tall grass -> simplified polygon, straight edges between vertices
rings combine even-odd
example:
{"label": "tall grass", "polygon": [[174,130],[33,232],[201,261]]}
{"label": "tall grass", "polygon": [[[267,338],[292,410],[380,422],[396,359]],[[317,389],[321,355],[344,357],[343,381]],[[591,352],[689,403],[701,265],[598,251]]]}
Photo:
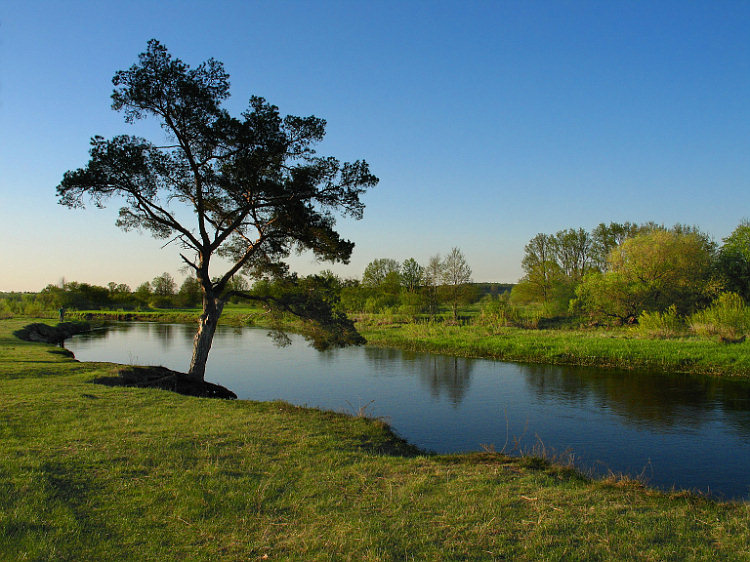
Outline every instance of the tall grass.
{"label": "tall grass", "polygon": [[737,342],[743,340],[750,331],[750,309],[745,303],[741,296],[735,293],[728,292],[722,294],[706,309],[697,312],[689,318],[690,327],[696,334],[706,337],[715,337],[724,342]]}
{"label": "tall grass", "polygon": [[676,306],[672,305],[666,310],[662,312],[657,311],[651,312],[646,311],[642,312],[638,319],[638,331],[648,337],[661,339],[678,337],[685,334],[686,330],[686,326],[684,320],[677,312]]}
{"label": "tall grass", "polygon": [[419,324],[357,325],[363,336],[373,345],[393,346],[415,351],[434,352],[461,356],[482,357],[511,361],[552,364],[609,367],[649,370],[655,373],[687,373],[723,376],[750,377],[750,344],[729,347],[709,340],[690,335],[676,339],[659,339],[646,337],[636,328],[626,327],[590,329],[525,329],[510,327],[496,328],[479,325],[451,326],[436,322]]}

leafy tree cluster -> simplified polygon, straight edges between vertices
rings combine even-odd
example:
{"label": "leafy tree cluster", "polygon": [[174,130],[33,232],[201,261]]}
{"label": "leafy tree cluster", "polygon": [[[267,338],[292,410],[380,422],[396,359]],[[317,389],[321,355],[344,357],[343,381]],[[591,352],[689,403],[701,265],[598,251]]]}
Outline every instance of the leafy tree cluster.
{"label": "leafy tree cluster", "polygon": [[746,301],[750,301],[750,221],[743,220],[727,238],[723,239],[723,244],[718,250],[716,267],[726,289],[739,295]]}
{"label": "leafy tree cluster", "polygon": [[344,308],[352,312],[376,313],[393,311],[412,316],[419,314],[437,314],[443,305],[449,306],[454,321],[458,319],[459,305],[477,300],[477,292],[471,278],[472,271],[462,251],[458,248],[452,248],[444,258],[439,255],[432,256],[425,265],[419,264],[416,259],[410,258],[401,263],[396,260],[388,258],[375,259],[366,266],[360,283],[352,282],[342,288],[341,301]]}
{"label": "leafy tree cluster", "polygon": [[42,316],[45,312],[45,307],[40,301],[37,293],[19,292],[5,292],[0,294],[0,318],[10,318],[18,315],[33,316]]}
{"label": "leafy tree cluster", "polygon": [[[151,282],[147,281],[138,286],[134,292],[128,284],[109,282],[106,287],[73,281],[47,285],[41,292],[36,295],[36,299],[45,310],[52,310],[62,308],[74,310],[118,309],[127,310],[158,308],[167,308],[195,306],[195,303],[184,303],[181,294],[184,290],[177,291],[176,284],[172,276],[166,272],[154,278]],[[183,288],[191,281],[186,279]]]}
{"label": "leafy tree cluster", "polygon": [[550,314],[558,314],[567,310],[568,303],[573,296],[576,287],[589,271],[606,271],[608,267],[608,257],[612,250],[629,237],[635,234],[640,227],[630,223],[601,223],[591,233],[582,228],[561,230],[554,234],[540,233],[533,237],[525,247],[522,265],[524,275],[514,290],[514,301],[519,302],[540,302]]}
{"label": "leafy tree cluster", "polygon": [[546,315],[561,315],[571,312],[624,323],[635,321],[641,313],[661,313],[674,306],[674,314],[683,316],[704,308],[723,290],[732,290],[743,296],[750,296],[750,225],[744,221],[718,248],[711,238],[696,227],[677,224],[670,228],[654,223],[619,223],[601,224],[589,233],[583,229],[566,229],[553,234],[538,234],[526,245],[522,266],[525,274],[513,291],[513,301],[517,303],[535,303],[542,306]]}

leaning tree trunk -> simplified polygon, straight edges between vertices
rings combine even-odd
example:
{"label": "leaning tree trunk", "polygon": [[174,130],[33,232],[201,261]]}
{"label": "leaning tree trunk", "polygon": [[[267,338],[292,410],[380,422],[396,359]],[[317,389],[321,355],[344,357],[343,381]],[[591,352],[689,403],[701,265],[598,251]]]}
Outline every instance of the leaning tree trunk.
{"label": "leaning tree trunk", "polygon": [[204,295],[203,302],[203,312],[200,317],[198,330],[194,338],[193,351],[192,357],[188,373],[188,377],[202,382],[204,379],[206,363],[220,315],[221,315],[225,303],[222,299],[214,297],[210,295]]}

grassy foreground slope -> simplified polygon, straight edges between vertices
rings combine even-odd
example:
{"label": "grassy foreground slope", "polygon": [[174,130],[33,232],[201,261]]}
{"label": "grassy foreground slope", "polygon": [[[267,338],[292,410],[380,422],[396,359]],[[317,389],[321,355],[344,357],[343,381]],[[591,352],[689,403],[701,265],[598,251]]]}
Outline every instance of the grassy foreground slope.
{"label": "grassy foreground slope", "polygon": [[497,455],[424,456],[397,439],[379,422],[273,402],[225,401],[187,397],[159,390],[106,387],[90,383],[93,378],[114,373],[112,364],[78,363],[53,346],[23,342],[11,334],[27,322],[18,319],[0,321],[0,560],[365,560],[620,559],[666,560],[750,558],[750,507],[743,504],[724,504],[685,495],[660,493],[622,482],[592,482],[567,470],[530,459],[513,459]]}

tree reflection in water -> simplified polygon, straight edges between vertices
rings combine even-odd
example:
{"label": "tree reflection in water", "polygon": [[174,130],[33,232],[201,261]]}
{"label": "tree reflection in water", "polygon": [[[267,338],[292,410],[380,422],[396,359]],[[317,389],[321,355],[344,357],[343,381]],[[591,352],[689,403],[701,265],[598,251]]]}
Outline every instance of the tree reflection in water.
{"label": "tree reflection in water", "polygon": [[714,421],[717,415],[723,413],[726,421],[732,424],[745,440],[750,430],[750,387],[746,382],[680,374],[668,375],[616,370],[538,365],[524,365],[522,369],[526,384],[540,402],[548,401],[573,405],[596,404],[597,408],[606,408],[619,416],[624,423],[640,427],[668,429],[677,426],[697,428]]}
{"label": "tree reflection in water", "polygon": [[422,386],[427,388],[433,398],[441,398],[444,394],[453,406],[457,407],[463,400],[470,387],[472,371],[476,360],[443,355],[414,353],[389,348],[365,347],[365,354],[369,364],[381,373],[393,372],[395,364],[399,370],[405,369],[418,376]]}

